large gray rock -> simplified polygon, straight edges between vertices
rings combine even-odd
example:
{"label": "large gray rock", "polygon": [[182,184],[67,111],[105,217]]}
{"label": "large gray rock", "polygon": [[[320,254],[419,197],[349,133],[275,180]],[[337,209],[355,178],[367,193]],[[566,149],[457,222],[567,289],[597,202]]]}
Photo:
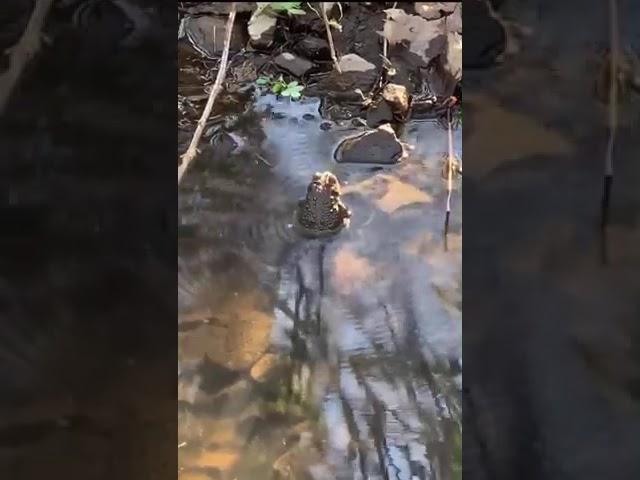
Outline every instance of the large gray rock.
{"label": "large gray rock", "polygon": [[337,152],[336,159],[339,163],[393,164],[398,163],[404,156],[404,149],[393,130],[389,124],[385,124],[374,130],[357,137],[345,140],[339,147]]}

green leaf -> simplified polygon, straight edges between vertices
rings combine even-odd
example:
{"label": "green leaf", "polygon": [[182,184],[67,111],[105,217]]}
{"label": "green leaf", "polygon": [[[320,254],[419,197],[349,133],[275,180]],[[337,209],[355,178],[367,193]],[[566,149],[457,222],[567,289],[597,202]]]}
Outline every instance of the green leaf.
{"label": "green leaf", "polygon": [[300,98],[301,96],[301,95],[300,91],[294,90],[295,91],[291,91],[290,96],[291,98],[296,99]]}
{"label": "green leaf", "polygon": [[295,87],[299,85],[299,82],[295,81],[290,82],[287,86],[287,88],[290,88]]}
{"label": "green leaf", "polygon": [[284,86],[282,83],[275,83],[272,87],[272,91],[274,94],[278,94],[283,90]]}
{"label": "green leaf", "polygon": [[280,92],[280,96],[281,95],[285,97],[286,97],[290,96],[292,92],[290,90],[286,89]]}
{"label": "green leaf", "polygon": [[287,11],[288,14],[295,15],[304,15],[306,12],[304,10],[295,8],[292,8]]}
{"label": "green leaf", "polygon": [[269,84],[271,80],[267,77],[261,77],[256,80],[256,84],[259,85],[265,85]]}
{"label": "green leaf", "polygon": [[301,10],[301,2],[271,2],[270,5],[271,9],[275,11],[282,11],[289,12],[292,10]]}

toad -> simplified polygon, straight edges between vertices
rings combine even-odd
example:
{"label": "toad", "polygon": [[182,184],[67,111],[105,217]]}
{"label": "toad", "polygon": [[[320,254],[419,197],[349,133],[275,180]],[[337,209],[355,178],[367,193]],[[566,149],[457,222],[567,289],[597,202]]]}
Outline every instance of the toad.
{"label": "toad", "polygon": [[348,226],[351,213],[341,200],[341,193],[340,184],[336,176],[330,172],[314,173],[312,180],[307,189],[306,198],[300,201],[296,210],[296,224],[302,233],[313,236],[319,236],[336,233],[344,227]]}

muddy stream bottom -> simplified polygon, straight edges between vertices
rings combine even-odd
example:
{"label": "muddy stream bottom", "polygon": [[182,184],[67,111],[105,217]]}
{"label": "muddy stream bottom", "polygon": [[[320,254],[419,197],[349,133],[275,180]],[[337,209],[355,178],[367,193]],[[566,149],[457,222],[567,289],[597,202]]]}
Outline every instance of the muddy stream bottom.
{"label": "muddy stream bottom", "polygon": [[[202,152],[182,182],[179,197],[179,463],[181,479],[400,479],[461,478],[461,209],[460,180],[456,180],[450,231],[446,244],[442,234],[447,192],[442,173],[443,156],[447,150],[447,132],[434,121],[408,123],[401,139],[408,147],[408,157],[395,166],[336,164],[333,154],[341,141],[365,130],[352,122],[335,123],[320,117],[318,98],[295,102],[266,95],[250,101],[251,108],[208,127]],[[350,227],[333,237],[320,240],[299,238],[291,226],[295,203],[303,197],[313,172],[331,170],[343,184],[343,200],[353,213]],[[180,148],[186,149],[193,127],[179,130]],[[454,147],[461,158],[461,130],[454,131]]]}

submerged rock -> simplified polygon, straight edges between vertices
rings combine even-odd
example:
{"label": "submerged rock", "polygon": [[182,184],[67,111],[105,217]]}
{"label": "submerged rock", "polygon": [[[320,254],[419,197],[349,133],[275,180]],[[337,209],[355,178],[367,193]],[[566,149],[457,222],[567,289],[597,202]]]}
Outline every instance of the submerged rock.
{"label": "submerged rock", "polygon": [[302,77],[316,66],[310,61],[288,52],[283,52],[274,59],[276,65],[297,77]]}
{"label": "submerged rock", "polygon": [[336,156],[336,161],[343,163],[389,164],[394,164],[399,162],[403,157],[405,153],[402,145],[395,133],[389,124],[385,124],[372,131],[357,137],[345,140],[339,147]]}

